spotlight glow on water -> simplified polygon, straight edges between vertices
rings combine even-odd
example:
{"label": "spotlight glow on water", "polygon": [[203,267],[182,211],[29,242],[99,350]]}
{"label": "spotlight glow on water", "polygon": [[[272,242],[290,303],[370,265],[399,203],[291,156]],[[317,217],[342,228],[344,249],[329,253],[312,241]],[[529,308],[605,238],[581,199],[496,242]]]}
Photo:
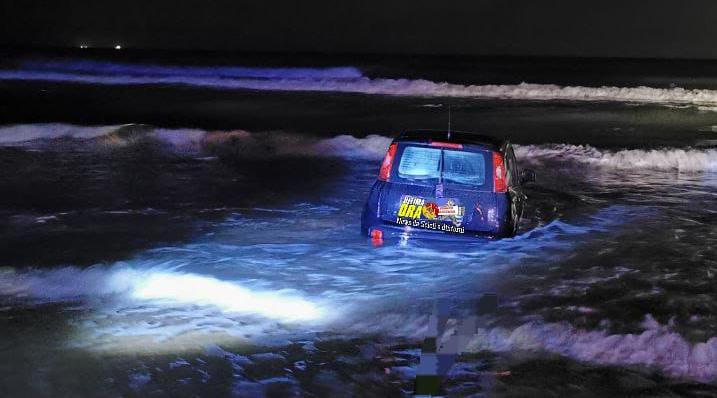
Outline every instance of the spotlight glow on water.
{"label": "spotlight glow on water", "polygon": [[163,273],[159,272],[150,274],[136,285],[131,294],[134,299],[155,300],[169,300],[173,302],[187,304],[212,305],[228,312],[255,314],[274,319],[285,321],[307,321],[316,320],[322,316],[322,311],[314,304],[304,299],[281,292],[258,292],[239,286],[234,283],[200,275],[186,274]]}

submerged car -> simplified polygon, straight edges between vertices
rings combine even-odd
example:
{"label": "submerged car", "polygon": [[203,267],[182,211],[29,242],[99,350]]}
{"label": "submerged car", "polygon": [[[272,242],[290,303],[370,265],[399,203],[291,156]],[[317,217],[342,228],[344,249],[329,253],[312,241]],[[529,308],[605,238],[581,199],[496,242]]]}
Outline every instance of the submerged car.
{"label": "submerged car", "polygon": [[519,170],[513,148],[509,142],[488,136],[464,132],[420,131],[404,132],[391,143],[381,165],[378,177],[372,188],[362,214],[362,234],[376,240],[392,237],[425,236],[440,238],[455,238],[459,236],[498,238],[515,236],[526,201],[523,185],[536,179],[533,170]]}

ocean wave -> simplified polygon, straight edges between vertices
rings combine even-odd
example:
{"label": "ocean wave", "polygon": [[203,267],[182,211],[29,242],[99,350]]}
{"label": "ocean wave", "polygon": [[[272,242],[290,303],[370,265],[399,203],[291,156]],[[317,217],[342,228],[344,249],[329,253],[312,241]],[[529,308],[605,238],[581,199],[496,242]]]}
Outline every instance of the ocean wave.
{"label": "ocean wave", "polygon": [[157,76],[213,77],[224,78],[290,79],[346,79],[359,78],[363,76],[360,70],[351,66],[341,67],[311,68],[305,67],[255,67],[233,66],[187,66],[121,63],[87,60],[71,61],[49,60],[29,60],[21,63],[20,69],[25,70],[55,72],[78,73],[97,75]]}
{"label": "ocean wave", "polygon": [[[641,366],[660,370],[670,377],[683,378],[706,382],[717,380],[717,337],[711,337],[703,342],[691,342],[667,325],[662,325],[647,313],[641,325],[641,331],[623,334],[611,333],[603,329],[590,330],[578,328],[566,322],[548,323],[536,320],[513,326],[478,327],[475,331],[466,328],[465,320],[450,319],[444,332],[439,338],[439,344],[445,347],[453,347],[460,352],[478,352],[482,351],[519,353],[520,358],[526,358],[525,354],[541,356],[546,353],[555,354],[575,360],[594,364],[620,366]],[[430,316],[407,313],[381,313],[365,320],[355,321],[344,329],[352,332],[385,333],[416,339],[425,338],[430,329]]]}
{"label": "ocean wave", "polygon": [[46,140],[64,138],[68,137],[78,139],[91,139],[108,135],[122,127],[118,125],[96,126],[82,126],[58,123],[39,123],[37,124],[28,124],[0,126],[0,145],[10,145],[28,143],[35,140]]}
{"label": "ocean wave", "polygon": [[602,168],[619,169],[635,169],[672,170],[689,172],[702,171],[717,171],[717,149],[673,148],[665,148],[645,150],[637,149],[611,150],[603,150],[587,145],[549,144],[547,145],[538,145],[516,146],[516,155],[522,164],[541,164],[545,162],[557,162],[584,165]]}
{"label": "ocean wave", "polygon": [[547,351],[582,361],[610,365],[639,365],[658,368],[670,376],[693,379],[708,382],[717,379],[717,337],[713,337],[705,342],[691,343],[665,325],[661,325],[648,314],[643,323],[644,332],[636,334],[611,334],[602,330],[592,331],[577,329],[565,323],[548,324],[536,322],[527,323],[514,329],[504,328],[479,329],[469,345],[469,349],[473,351],[488,350],[502,352],[517,350],[538,351]]}
{"label": "ocean wave", "polygon": [[254,90],[335,92],[401,96],[478,98],[524,100],[603,101],[701,106],[705,110],[717,105],[717,91],[706,89],[635,87],[591,87],[525,83],[509,85],[467,85],[418,79],[395,79],[366,77],[355,67],[315,68],[284,68],[234,67],[223,66],[201,67],[146,65],[85,61],[27,61],[18,68],[0,70],[0,80],[28,80],[107,85],[179,85],[217,89],[245,89]]}
{"label": "ocean wave", "polygon": [[279,131],[256,133],[243,130],[228,130],[218,131],[182,128],[172,129],[133,124],[105,126],[80,126],[58,123],[48,124],[24,124],[0,126],[0,146],[16,146],[54,149],[58,146],[51,145],[57,140],[64,140],[86,149],[117,149],[139,144],[151,144],[160,145],[173,152],[200,155],[215,154],[247,158],[254,158],[278,156],[335,157],[351,159],[378,159],[382,158],[392,138],[378,135],[370,135],[360,138],[349,135],[339,135],[329,138],[318,138]]}
{"label": "ocean wave", "polygon": [[[102,149],[121,148],[136,144],[157,143],[174,152],[202,155],[224,155],[242,158],[256,158],[278,156],[334,157],[350,159],[380,160],[393,138],[379,135],[370,135],[363,137],[348,135],[339,135],[329,138],[320,138],[280,131],[266,132],[250,132],[242,130],[231,130],[217,131],[197,129],[178,129],[159,128],[143,125],[99,126],[92,127],[53,123],[49,124],[27,124],[0,126],[0,145],[11,146],[39,146],[57,139],[71,139],[86,147]],[[684,172],[717,171],[717,148],[690,148],[626,149],[620,150],[602,149],[586,145],[556,144],[514,145],[520,164],[541,167],[548,163],[570,166],[587,166],[599,169],[621,169],[672,170]]]}

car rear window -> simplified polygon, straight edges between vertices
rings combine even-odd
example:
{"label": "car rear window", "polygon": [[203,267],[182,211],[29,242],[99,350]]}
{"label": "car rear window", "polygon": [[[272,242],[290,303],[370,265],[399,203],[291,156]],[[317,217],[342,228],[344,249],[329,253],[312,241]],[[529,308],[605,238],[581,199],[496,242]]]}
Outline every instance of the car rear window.
{"label": "car rear window", "polygon": [[408,182],[425,183],[435,183],[441,179],[445,182],[465,185],[480,186],[485,183],[485,156],[479,152],[462,151],[442,148],[419,146],[406,146],[402,152],[397,173],[399,178]]}

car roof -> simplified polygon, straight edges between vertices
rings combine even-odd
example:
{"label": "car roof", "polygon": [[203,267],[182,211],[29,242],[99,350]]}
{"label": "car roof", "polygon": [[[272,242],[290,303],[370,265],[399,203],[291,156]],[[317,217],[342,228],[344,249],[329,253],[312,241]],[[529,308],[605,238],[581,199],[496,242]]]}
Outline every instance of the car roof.
{"label": "car roof", "polygon": [[480,145],[496,151],[501,150],[507,142],[505,139],[503,139],[487,135],[476,133],[461,131],[451,131],[449,136],[448,131],[442,130],[411,130],[402,132],[394,141],[412,141],[423,142],[438,141],[443,142]]}

